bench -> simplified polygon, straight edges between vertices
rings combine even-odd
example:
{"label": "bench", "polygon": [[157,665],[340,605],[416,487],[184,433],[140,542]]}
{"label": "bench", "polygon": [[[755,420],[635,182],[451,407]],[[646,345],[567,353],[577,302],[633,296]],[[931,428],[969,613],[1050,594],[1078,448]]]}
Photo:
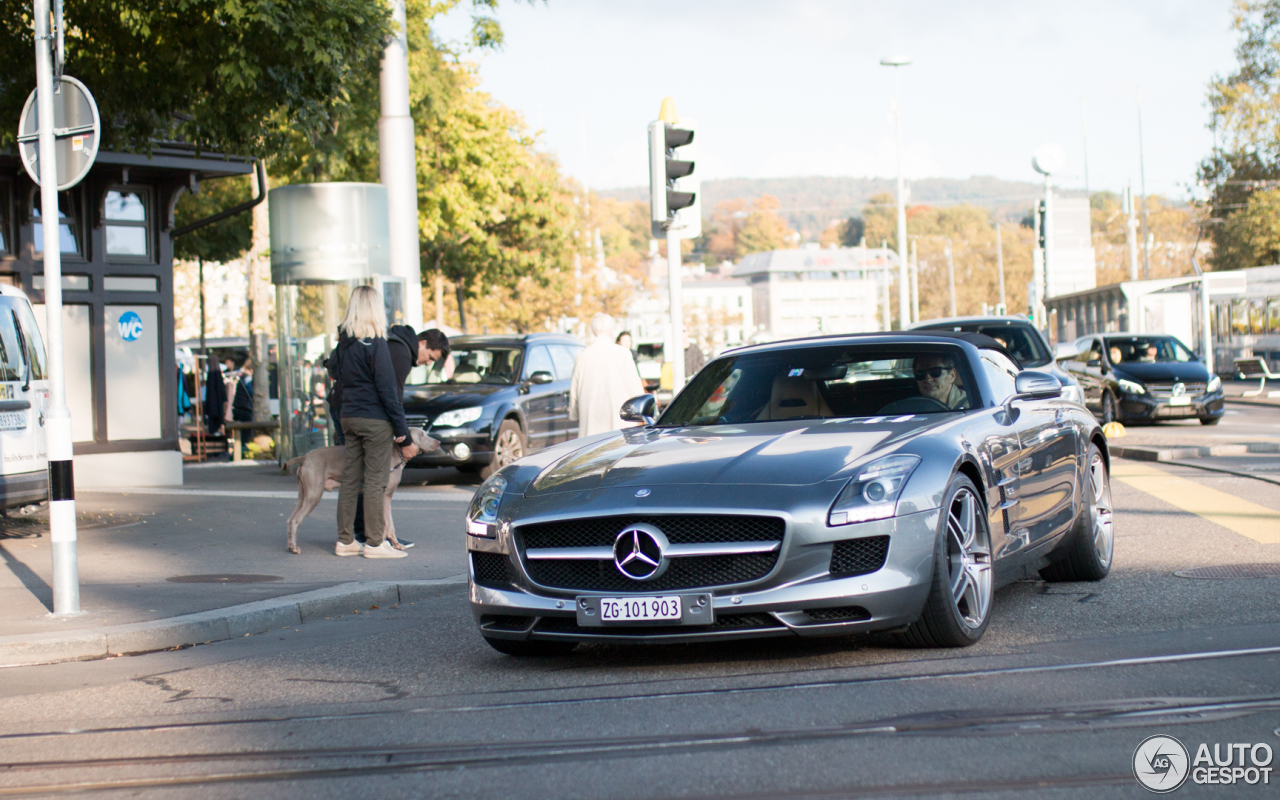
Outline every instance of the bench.
{"label": "bench", "polygon": [[[1258,390],[1250,392],[1244,392],[1241,397],[1256,397],[1264,393],[1266,379],[1280,380],[1280,375],[1271,372],[1265,360],[1259,357],[1237,358],[1234,362],[1235,369],[1246,379],[1260,378],[1260,385]],[[1271,391],[1266,393],[1268,397],[1280,397],[1280,391]]]}

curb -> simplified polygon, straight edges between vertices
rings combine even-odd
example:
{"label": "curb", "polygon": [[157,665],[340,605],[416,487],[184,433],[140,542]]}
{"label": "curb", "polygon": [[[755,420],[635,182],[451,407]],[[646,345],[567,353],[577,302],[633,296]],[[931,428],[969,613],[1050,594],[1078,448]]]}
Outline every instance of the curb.
{"label": "curb", "polygon": [[1273,401],[1248,399],[1237,397],[1224,397],[1224,402],[1261,407],[1280,408],[1280,401]]}
{"label": "curb", "polygon": [[1181,446],[1171,447],[1124,445],[1110,445],[1109,450],[1112,455],[1133,460],[1163,462],[1193,458],[1217,456],[1245,455],[1252,453],[1280,453],[1280,443],[1263,442],[1206,446]]}
{"label": "curb", "polygon": [[139,654],[237,638],[274,629],[319,621],[327,617],[348,614],[355,608],[411,602],[426,598],[435,587],[457,585],[465,583],[465,576],[459,575],[443,579],[391,582],[350,582],[320,589],[191,614],[139,623],[57,632],[0,636],[0,667],[26,666]]}

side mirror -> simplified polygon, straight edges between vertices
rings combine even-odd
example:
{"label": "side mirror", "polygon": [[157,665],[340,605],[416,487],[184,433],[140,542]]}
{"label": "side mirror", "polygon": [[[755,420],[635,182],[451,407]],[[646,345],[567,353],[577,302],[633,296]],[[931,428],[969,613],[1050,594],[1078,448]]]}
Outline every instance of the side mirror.
{"label": "side mirror", "polygon": [[1015,380],[1015,395],[1013,399],[1043,399],[1061,396],[1062,387],[1058,379],[1051,374],[1038,371],[1029,370],[1018,373]]}
{"label": "side mirror", "polygon": [[1062,342],[1055,345],[1053,357],[1055,361],[1060,361],[1077,357],[1081,351],[1074,343],[1068,342]]}
{"label": "side mirror", "polygon": [[554,378],[549,371],[535,371],[529,378],[529,383],[539,385],[547,384],[553,382]]}
{"label": "side mirror", "polygon": [[620,419],[629,422],[638,422],[647,425],[653,425],[657,412],[657,398],[651,394],[645,394],[627,400],[620,409]]}

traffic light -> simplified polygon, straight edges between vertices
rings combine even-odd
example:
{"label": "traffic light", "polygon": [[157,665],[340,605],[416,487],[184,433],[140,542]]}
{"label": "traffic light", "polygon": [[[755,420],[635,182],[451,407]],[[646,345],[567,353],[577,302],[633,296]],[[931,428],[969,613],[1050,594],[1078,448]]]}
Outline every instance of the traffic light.
{"label": "traffic light", "polygon": [[1045,249],[1046,231],[1046,212],[1044,199],[1036,202],[1036,217],[1037,247],[1041,249]]}
{"label": "traffic light", "polygon": [[693,238],[701,234],[701,209],[699,180],[695,173],[695,163],[693,159],[694,126],[687,121],[683,125],[678,122],[674,105],[669,97],[663,100],[660,118],[649,124],[650,187],[652,232],[656,236],[665,236],[669,230],[678,232],[681,238]]}

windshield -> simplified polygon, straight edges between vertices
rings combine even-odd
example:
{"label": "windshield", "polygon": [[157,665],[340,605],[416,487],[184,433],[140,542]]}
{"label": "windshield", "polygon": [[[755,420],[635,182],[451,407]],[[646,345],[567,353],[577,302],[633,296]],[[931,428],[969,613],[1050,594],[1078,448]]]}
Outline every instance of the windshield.
{"label": "windshield", "polygon": [[1188,362],[1198,360],[1182,343],[1172,337],[1164,336],[1143,336],[1135,337],[1106,338],[1106,345],[1111,364],[1134,363]]}
{"label": "windshield", "polygon": [[513,385],[519,380],[522,357],[522,350],[517,347],[479,347],[453,349],[449,356],[433,365],[427,376],[426,384],[482,384]]}
{"label": "windshield", "polygon": [[663,427],[694,425],[733,424],[794,419],[815,419],[940,413],[970,409],[977,403],[969,388],[974,385],[966,360],[960,350],[923,345],[873,348],[861,347],[820,347],[723,357],[706,366],[666,410],[657,424]]}
{"label": "windshield", "polygon": [[1014,358],[1020,368],[1035,368],[1049,364],[1052,360],[1051,354],[1034,328],[1028,324],[1008,324],[971,323],[939,326],[932,329],[979,333],[998,340]]}

